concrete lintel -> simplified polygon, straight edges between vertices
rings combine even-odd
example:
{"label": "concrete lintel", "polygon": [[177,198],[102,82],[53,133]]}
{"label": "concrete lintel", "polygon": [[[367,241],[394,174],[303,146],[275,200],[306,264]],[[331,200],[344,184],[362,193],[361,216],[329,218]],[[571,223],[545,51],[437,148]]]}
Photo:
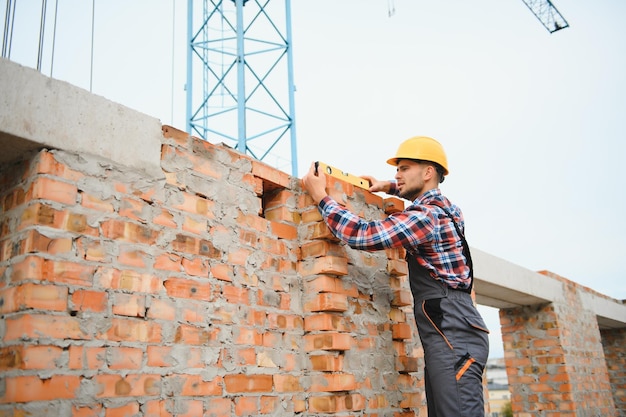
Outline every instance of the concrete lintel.
{"label": "concrete lintel", "polygon": [[550,302],[562,301],[564,292],[563,284],[557,280],[540,274],[474,248],[470,248],[473,260],[477,303],[499,308],[506,308]]}
{"label": "concrete lintel", "polygon": [[61,149],[71,152],[93,154],[144,172],[154,178],[164,177],[160,164],[162,131],[159,120],[111,101],[65,82],[53,79],[38,72],[5,59],[0,59],[0,145],[4,151],[0,155],[0,163],[6,163],[20,158],[24,152],[40,148]]}
{"label": "concrete lintel", "polygon": [[600,296],[590,292],[582,292],[581,295],[582,302],[585,309],[592,311],[596,314],[600,328],[622,328],[626,327],[626,305],[624,302],[602,296]]}

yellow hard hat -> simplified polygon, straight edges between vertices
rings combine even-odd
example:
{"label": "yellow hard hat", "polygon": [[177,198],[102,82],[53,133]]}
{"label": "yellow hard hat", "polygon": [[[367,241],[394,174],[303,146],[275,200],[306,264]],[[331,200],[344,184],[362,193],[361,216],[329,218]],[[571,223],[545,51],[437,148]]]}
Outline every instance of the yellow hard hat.
{"label": "yellow hard hat", "polygon": [[395,156],[387,160],[387,163],[397,167],[399,159],[409,159],[427,161],[433,162],[439,164],[444,170],[444,176],[449,173],[448,169],[447,158],[442,146],[437,140],[424,136],[417,136],[408,139],[401,143],[397,151]]}

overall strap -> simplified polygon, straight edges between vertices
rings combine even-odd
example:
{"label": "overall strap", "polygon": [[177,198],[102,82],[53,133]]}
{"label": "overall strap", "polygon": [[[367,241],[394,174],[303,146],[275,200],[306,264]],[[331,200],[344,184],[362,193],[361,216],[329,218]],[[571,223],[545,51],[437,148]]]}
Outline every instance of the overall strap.
{"label": "overall strap", "polygon": [[469,276],[470,278],[470,284],[466,292],[471,293],[473,286],[473,263],[470,251],[469,246],[460,228],[452,215],[447,208],[437,201],[433,201],[428,204],[435,205],[443,210],[445,214],[449,217],[453,224],[457,232],[461,239],[463,247],[463,254],[467,260],[467,264],[470,270]]}

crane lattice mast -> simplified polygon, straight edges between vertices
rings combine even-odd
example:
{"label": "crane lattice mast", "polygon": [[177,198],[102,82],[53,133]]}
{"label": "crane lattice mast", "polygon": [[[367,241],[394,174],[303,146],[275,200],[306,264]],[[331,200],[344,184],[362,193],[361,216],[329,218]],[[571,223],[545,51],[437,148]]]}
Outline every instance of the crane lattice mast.
{"label": "crane lattice mast", "polygon": [[552,3],[550,0],[522,0],[547,30],[551,33],[565,28],[569,26],[569,24]]}
{"label": "crane lattice mast", "polygon": [[[278,0],[208,0],[198,1],[188,0],[188,17],[187,112],[188,131],[210,141],[231,142],[240,151],[278,167],[290,159],[292,174],[297,174],[292,48],[291,43],[291,17],[290,0]],[[281,16],[285,18],[280,25],[277,21]],[[201,4],[203,9],[199,12],[196,7]],[[202,81],[198,87],[196,81]]]}

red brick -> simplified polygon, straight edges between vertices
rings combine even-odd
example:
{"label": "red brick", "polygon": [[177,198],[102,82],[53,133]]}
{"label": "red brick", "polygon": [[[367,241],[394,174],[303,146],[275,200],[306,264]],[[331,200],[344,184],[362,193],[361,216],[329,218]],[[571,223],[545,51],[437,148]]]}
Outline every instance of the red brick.
{"label": "red brick", "polygon": [[71,345],[69,348],[69,368],[74,369],[97,370],[102,368],[106,363],[106,349],[102,347],[81,346]]}
{"label": "red brick", "polygon": [[37,200],[38,199],[49,200],[70,205],[74,205],[77,201],[77,187],[74,185],[69,183],[63,182],[46,177],[38,177],[32,184],[28,196],[29,199]]}
{"label": "red brick", "polygon": [[334,372],[338,372],[343,370],[343,366],[344,356],[342,355],[322,354],[324,355],[310,355],[309,358],[311,362],[312,369],[317,371]]}
{"label": "red brick", "polygon": [[53,311],[67,311],[68,289],[65,287],[60,287],[52,285],[25,284],[20,286],[8,288],[0,290],[0,313],[13,312],[30,309],[37,309]]}
{"label": "red brick", "polygon": [[298,264],[298,272],[304,276],[321,274],[344,275],[348,275],[348,259],[335,256],[324,256],[311,260],[303,261]]}
{"label": "red brick", "polygon": [[132,374],[124,376],[108,374],[98,374],[93,377],[93,382],[96,384],[97,390],[95,394],[97,398],[106,398],[139,396],[157,396],[161,394],[161,389],[162,382],[160,375],[144,374]]}
{"label": "red brick", "polygon": [[202,257],[191,258],[182,257],[182,266],[185,272],[189,275],[193,276],[197,276],[206,278],[209,274],[209,265],[207,260]]}
{"label": "red brick", "polygon": [[55,346],[36,345],[38,346],[25,346],[22,351],[23,369],[44,369],[57,370],[57,363],[63,354],[63,348]]}
{"label": "red brick", "polygon": [[324,392],[347,391],[351,391],[357,388],[356,380],[354,375],[348,374],[334,373],[336,374],[320,374],[311,376],[311,383],[309,390],[313,392]]}
{"label": "red brick", "polygon": [[4,337],[4,341],[18,340],[24,338],[38,339],[49,337],[55,339],[70,339],[77,340],[90,338],[90,336],[81,330],[79,321],[73,317],[57,315],[24,314],[16,317],[10,317],[5,320],[6,328]]}
{"label": "red brick", "polygon": [[411,327],[406,323],[397,323],[391,325],[392,335],[393,339],[412,339],[412,334]]}
{"label": "red brick", "polygon": [[331,313],[322,313],[305,316],[304,320],[304,331],[327,331],[329,330],[343,332],[349,331],[350,327],[345,316]]}
{"label": "red brick", "polygon": [[172,408],[173,400],[151,400],[145,402],[144,412],[143,417],[175,417],[167,410]]}
{"label": "red brick", "polygon": [[145,295],[117,293],[113,295],[113,301],[112,310],[113,314],[134,317],[144,317],[146,312],[146,302]]}
{"label": "red brick", "polygon": [[330,293],[321,293],[314,296],[312,300],[305,302],[303,307],[305,311],[314,312],[326,311],[331,312],[343,312],[348,310],[348,300],[346,296],[342,294]]}
{"label": "red brick", "polygon": [[0,398],[0,402],[5,403],[21,403],[37,401],[47,401],[76,398],[80,384],[80,376],[58,375],[53,375],[49,378],[45,379],[41,379],[37,376],[23,376],[5,377],[5,384],[4,395]]}
{"label": "red brick", "polygon": [[210,410],[210,414],[206,417],[232,417],[234,412],[233,407],[234,407],[234,403],[232,398],[226,398],[210,397],[206,399],[207,406],[206,409]]}
{"label": "red brick", "polygon": [[259,401],[258,397],[237,397],[235,400],[235,416],[253,416],[259,415],[259,407],[258,405]]}
{"label": "red brick", "polygon": [[71,297],[72,311],[83,311],[102,312],[106,311],[108,304],[108,293],[102,291],[82,290],[76,290]]}
{"label": "red brick", "polygon": [[121,347],[107,347],[107,361],[109,369],[141,369],[143,358],[143,352],[141,348]]}
{"label": "red brick", "polygon": [[213,345],[217,339],[220,331],[218,328],[212,328],[209,330],[189,325],[181,324],[177,327],[174,341],[177,343],[184,343],[190,345]]}
{"label": "red brick", "polygon": [[131,292],[148,293],[159,293],[163,288],[162,280],[154,275],[146,273],[141,273],[130,270],[106,269],[100,269],[96,277],[97,286],[109,289],[117,289]]}
{"label": "red brick", "polygon": [[273,375],[273,380],[275,391],[280,392],[300,392],[304,390],[301,384],[301,377],[297,375],[279,374]]}
{"label": "red brick", "polygon": [[194,280],[179,278],[168,278],[164,283],[167,293],[170,297],[181,298],[188,298],[207,301],[211,301],[211,285],[208,283],[203,283]]}
{"label": "red brick", "polygon": [[[180,390],[174,390],[174,396],[222,396],[222,377],[217,377],[209,381],[205,381],[201,375],[175,374],[168,377],[169,379],[173,380],[171,385],[176,387],[180,386]],[[182,385],[178,385],[181,383],[182,381]]]}
{"label": "red brick", "polygon": [[272,392],[273,382],[272,375],[256,374],[244,375],[246,374],[232,374],[224,376],[224,380],[226,391],[230,393],[259,392]]}
{"label": "red brick", "polygon": [[148,307],[146,316],[149,318],[154,319],[154,318],[169,321],[174,321],[176,317],[176,313],[177,309],[176,304],[174,301],[164,298],[152,298],[150,302]]}
{"label": "red brick", "polygon": [[305,350],[309,352],[316,350],[340,350],[338,351],[349,350],[352,346],[352,338],[349,334],[341,333],[335,333],[327,332],[329,333],[315,334],[309,334],[304,336]]}
{"label": "red brick", "polygon": [[105,333],[99,335],[99,338],[115,341],[140,342],[144,342],[157,343],[161,342],[161,334],[162,330],[160,325],[156,323],[144,321],[140,319],[132,319],[114,318],[111,319],[112,325]]}
{"label": "red brick", "polygon": [[44,276],[47,280],[60,283],[81,285],[84,286],[92,286],[93,282],[93,278],[96,270],[95,266],[88,265],[83,263],[67,261],[62,261],[46,260],[45,265]]}
{"label": "red brick", "polygon": [[136,402],[130,402],[130,403],[117,407],[107,407],[105,413],[105,417],[133,417],[139,413],[139,404]]}
{"label": "red brick", "polygon": [[362,395],[356,394],[347,394],[343,395],[335,395],[313,396],[308,399],[309,408],[309,412],[320,413],[333,413],[352,412],[362,410],[365,408],[365,399]]}
{"label": "red brick", "polygon": [[114,219],[111,219],[101,223],[102,234],[105,238],[132,243],[138,243],[148,245],[154,245],[158,236],[158,232],[145,225]]}

